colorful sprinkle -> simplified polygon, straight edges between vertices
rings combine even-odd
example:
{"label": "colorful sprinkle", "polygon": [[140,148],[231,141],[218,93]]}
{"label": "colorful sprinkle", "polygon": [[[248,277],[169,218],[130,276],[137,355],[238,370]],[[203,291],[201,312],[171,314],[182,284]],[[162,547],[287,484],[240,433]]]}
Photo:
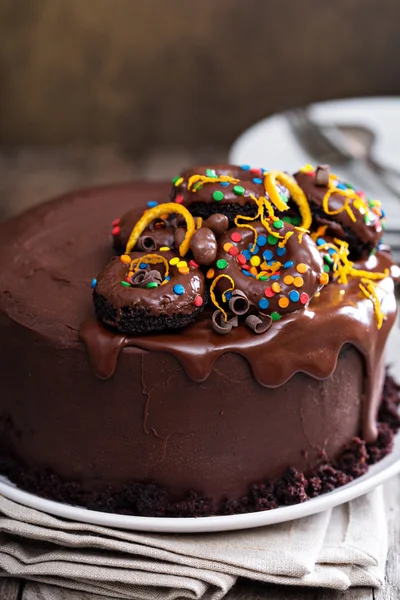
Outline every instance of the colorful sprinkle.
{"label": "colorful sprinkle", "polygon": [[178,194],[175,198],[175,203],[181,204],[183,202],[184,198],[182,194]]}
{"label": "colorful sprinkle", "polygon": [[302,222],[302,220],[300,216],[296,215],[297,216],[292,217],[292,224],[295,226],[299,226]]}
{"label": "colorful sprinkle", "polygon": [[183,260],[179,260],[179,263],[178,261],[177,266],[178,268],[187,267],[187,262]]}
{"label": "colorful sprinkle", "polygon": [[147,204],[148,208],[153,208],[159,204],[157,203],[159,202],[151,200],[153,201],[148,201]]}
{"label": "colorful sprinkle", "polygon": [[326,243],[325,239],[321,238],[318,238],[316,241],[317,246],[320,246]]}
{"label": "colorful sprinkle", "polygon": [[231,182],[224,181],[220,182],[220,186],[223,187],[227,187],[231,184],[229,183]]}
{"label": "colorful sprinkle", "polygon": [[229,250],[229,254],[232,256],[238,256],[239,252],[238,248],[237,247],[232,245],[232,246]]}
{"label": "colorful sprinkle", "polygon": [[174,186],[178,187],[181,183],[183,183],[184,180],[183,177],[179,177],[174,183]]}
{"label": "colorful sprinkle", "polygon": [[258,278],[259,280],[264,281],[268,280],[269,279],[268,276],[264,275],[260,275]]}
{"label": "colorful sprinkle", "polygon": [[267,240],[266,236],[262,235],[260,235],[259,237],[258,235],[257,242],[258,246],[261,247],[265,246],[267,242]]}
{"label": "colorful sprinkle", "polygon": [[120,218],[115,219],[112,223],[113,228],[114,227],[118,225],[119,225],[120,222]]}
{"label": "colorful sprinkle", "polygon": [[122,281],[120,282],[122,286],[126,287],[130,287],[130,284],[129,283],[125,281]]}
{"label": "colorful sprinkle", "polygon": [[206,277],[209,279],[213,278],[215,273],[213,269],[209,269],[206,274]]}
{"label": "colorful sprinkle", "polygon": [[269,301],[265,298],[261,298],[259,302],[258,303],[259,307],[263,310],[267,309],[269,306]]}
{"label": "colorful sprinkle", "polygon": [[299,273],[303,274],[307,272],[308,268],[308,266],[304,263],[299,263],[298,265],[297,263],[296,269]]}
{"label": "colorful sprinkle", "polygon": [[279,313],[274,311],[270,315],[271,319],[274,321],[280,320],[281,316]]}
{"label": "colorful sprinkle", "polygon": [[283,256],[286,252],[286,248],[282,247],[278,247],[276,250],[276,254],[279,256]]}
{"label": "colorful sprinkle", "polygon": [[178,257],[174,257],[172,258],[171,258],[169,262],[171,266],[172,265],[176,265],[180,262],[180,258]]}
{"label": "colorful sprinkle", "polygon": [[261,260],[259,256],[252,256],[250,260],[250,264],[255,267],[259,266],[261,262]]}
{"label": "colorful sprinkle", "polygon": [[275,294],[271,287],[268,287],[264,289],[264,295],[268,298],[270,298],[274,296]]}
{"label": "colorful sprinkle", "polygon": [[226,260],[224,259],[219,259],[216,263],[217,268],[220,269],[224,269],[226,268],[228,264]]}
{"label": "colorful sprinkle", "polygon": [[283,221],[285,221],[287,223],[291,224],[292,222],[292,218],[289,216],[283,216]]}
{"label": "colorful sprinkle", "polygon": [[278,243],[278,238],[270,234],[267,239],[269,244],[272,245],[274,245]]}
{"label": "colorful sprinkle", "polygon": [[325,273],[329,273],[330,272],[330,268],[329,265],[325,264],[324,265],[324,271]]}
{"label": "colorful sprinkle", "polygon": [[148,266],[148,264],[143,262],[141,264],[140,262],[139,268],[142,269],[146,269]]}
{"label": "colorful sprinkle", "polygon": [[149,282],[146,286],[146,288],[156,288],[158,287],[158,283],[156,282]]}
{"label": "colorful sprinkle", "polygon": [[184,274],[184,275],[188,274],[190,270],[189,267],[181,267],[179,268],[178,269],[178,270],[180,274]]}
{"label": "colorful sprinkle", "polygon": [[302,293],[300,296],[300,303],[304,305],[308,303],[309,301],[309,297],[307,293]]}
{"label": "colorful sprinkle", "polygon": [[224,198],[224,194],[222,191],[218,190],[217,190],[213,192],[213,196],[212,196],[215,201],[222,201]]}
{"label": "colorful sprinkle", "polygon": [[251,253],[252,254],[254,255],[258,253],[259,249],[259,247],[256,243],[256,245],[250,244],[249,249]]}
{"label": "colorful sprinkle", "polygon": [[292,261],[288,261],[284,263],[284,268],[291,268],[294,264],[294,262]]}
{"label": "colorful sprinkle", "polygon": [[299,276],[298,276],[294,278],[293,285],[298,288],[302,287],[304,283],[303,278]]}
{"label": "colorful sprinkle", "polygon": [[199,264],[193,259],[189,261],[189,265],[194,268],[199,268]]}
{"label": "colorful sprinkle", "polygon": [[199,295],[197,295],[194,301],[195,306],[197,307],[201,307],[203,304],[203,298]]}
{"label": "colorful sprinkle", "polygon": [[280,284],[276,282],[274,282],[271,287],[272,287],[272,289],[275,293],[279,293],[281,290]]}
{"label": "colorful sprinkle", "polygon": [[292,302],[298,302],[300,297],[300,295],[298,291],[296,290],[294,290],[289,293],[289,297]]}
{"label": "colorful sprinkle", "polygon": [[247,276],[251,276],[251,274],[249,270],[242,270],[243,275]]}
{"label": "colorful sprinkle", "polygon": [[243,170],[248,171],[251,169],[251,166],[246,164],[242,165],[239,167]]}
{"label": "colorful sprinkle", "polygon": [[237,257],[237,262],[238,260],[239,264],[243,265],[245,264],[247,259],[246,258],[243,254],[239,254]]}
{"label": "colorful sprinkle", "polygon": [[249,250],[248,251],[247,249],[242,251],[242,255],[247,259],[245,260],[249,260],[251,258],[251,254]]}
{"label": "colorful sprinkle", "polygon": [[114,226],[112,230],[112,235],[114,235],[114,236],[120,233],[120,227],[118,226]]}
{"label": "colorful sprinkle", "polygon": [[95,278],[93,278],[91,282],[91,287],[94,288],[96,287],[97,283],[97,279]]}
{"label": "colorful sprinkle", "polygon": [[185,291],[183,285],[179,284],[175,284],[173,288],[174,293],[176,293],[178,295],[182,295],[184,292]]}
{"label": "colorful sprinkle", "polygon": [[172,180],[172,182],[175,186],[175,184],[180,178],[180,175],[175,176]]}
{"label": "colorful sprinkle", "polygon": [[272,280],[276,280],[280,279],[280,275],[277,273],[273,275],[269,278]]}
{"label": "colorful sprinkle", "polygon": [[211,169],[206,169],[206,176],[212,178],[218,177],[217,176],[215,170]]}
{"label": "colorful sprinkle", "polygon": [[223,245],[223,249],[225,252],[229,252],[230,248],[234,247],[233,246],[233,244],[229,242],[228,242]]}
{"label": "colorful sprinkle", "polygon": [[329,281],[329,277],[328,273],[324,272],[320,277],[319,280],[322,285],[326,285]]}
{"label": "colorful sprinkle", "polygon": [[258,185],[260,185],[264,182],[263,181],[262,179],[255,177],[257,178],[253,178],[252,182]]}
{"label": "colorful sprinkle", "polygon": [[271,260],[273,257],[273,253],[272,251],[268,249],[269,250],[265,250],[262,255],[265,260]]}
{"label": "colorful sprinkle", "polygon": [[250,268],[250,272],[251,274],[256,276],[258,272],[257,273],[257,268],[254,266],[253,266]]}
{"label": "colorful sprinkle", "polygon": [[289,305],[289,301],[288,298],[284,297],[283,297],[279,299],[278,304],[281,308],[285,308]]}
{"label": "colorful sprinkle", "polygon": [[120,256],[120,259],[123,264],[130,264],[131,262],[131,257],[128,255],[125,254]]}
{"label": "colorful sprinkle", "polygon": [[295,278],[291,275],[286,275],[283,280],[286,285],[291,285],[293,283],[294,279]]}
{"label": "colorful sprinkle", "polygon": [[241,234],[237,232],[233,232],[231,235],[231,239],[232,241],[237,243],[241,241],[242,239],[242,238]]}
{"label": "colorful sprinkle", "polygon": [[279,219],[275,221],[274,220],[273,227],[276,229],[282,229],[284,225],[283,221]]}
{"label": "colorful sprinkle", "polygon": [[242,186],[238,185],[236,185],[233,187],[233,191],[235,195],[242,196],[244,194],[245,190]]}
{"label": "colorful sprinkle", "polygon": [[169,251],[170,249],[171,248],[167,246],[163,246],[158,250],[163,251]]}

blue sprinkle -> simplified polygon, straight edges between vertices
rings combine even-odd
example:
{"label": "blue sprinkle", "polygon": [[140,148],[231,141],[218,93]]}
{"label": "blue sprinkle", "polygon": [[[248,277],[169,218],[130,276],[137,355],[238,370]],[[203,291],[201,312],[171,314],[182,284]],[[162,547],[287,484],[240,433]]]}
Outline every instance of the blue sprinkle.
{"label": "blue sprinkle", "polygon": [[[256,244],[254,247],[254,249],[251,250],[252,254],[253,255],[254,255],[258,254],[259,248],[260,247]],[[253,244],[249,247],[252,248],[253,248],[253,245]]]}
{"label": "blue sprinkle", "polygon": [[246,171],[250,170],[251,166],[250,168],[250,165],[245,164],[240,166],[241,169]]}
{"label": "blue sprinkle", "polygon": [[150,208],[152,208],[158,205],[158,202],[153,200],[148,202],[147,201],[147,206]]}
{"label": "blue sprinkle", "polygon": [[279,256],[283,256],[286,252],[286,248],[282,247],[283,248],[279,247],[276,250],[276,254]]}
{"label": "blue sprinkle", "polygon": [[183,285],[179,284],[175,284],[173,288],[173,290],[177,295],[181,295],[184,294],[184,290],[185,292]]}
{"label": "blue sprinkle", "polygon": [[276,261],[273,259],[272,260],[268,260],[267,263],[270,267],[271,266],[274,265]]}
{"label": "blue sprinkle", "polygon": [[381,216],[383,219],[386,215],[385,211],[382,209],[381,210]]}
{"label": "blue sprinkle", "polygon": [[165,279],[166,281],[170,281],[171,277],[170,276],[166,276]]}
{"label": "blue sprinkle", "polygon": [[293,266],[294,264],[294,262],[292,261],[286,261],[288,262],[284,263],[284,268],[289,268]]}
{"label": "blue sprinkle", "polygon": [[260,235],[257,240],[258,246],[261,247],[265,246],[267,242],[267,238],[265,236],[261,235]]}
{"label": "blue sprinkle", "polygon": [[225,295],[226,300],[229,301],[232,297],[232,292],[227,292]]}
{"label": "blue sprinkle", "polygon": [[148,265],[147,263],[140,263],[139,268],[142,269],[146,269]]}
{"label": "blue sprinkle", "polygon": [[280,278],[280,275],[274,275],[269,278],[272,280],[276,280]]}
{"label": "blue sprinkle", "polygon": [[221,183],[220,181],[220,186],[223,187],[227,187],[231,184],[227,181],[222,181]]}
{"label": "blue sprinkle", "polygon": [[320,246],[326,243],[325,239],[321,238],[318,238],[316,242],[318,246]]}
{"label": "blue sprinkle", "polygon": [[289,293],[289,297],[292,302],[295,302],[299,301],[300,295],[298,291],[294,290]]}
{"label": "blue sprinkle", "polygon": [[338,183],[336,186],[337,189],[345,190],[347,189],[346,185],[342,183]]}
{"label": "blue sprinkle", "polygon": [[267,309],[269,306],[269,301],[265,298],[261,298],[258,304],[261,309]]}
{"label": "blue sprinkle", "polygon": [[242,251],[243,256],[245,256],[246,260],[249,260],[251,258],[251,254],[249,250],[246,249]]}
{"label": "blue sprinkle", "polygon": [[331,248],[329,248],[328,251],[329,254],[332,255],[336,254],[338,252],[335,249]]}
{"label": "blue sprinkle", "polygon": [[260,185],[263,183],[263,180],[259,178],[255,177],[257,178],[253,178],[253,183]]}
{"label": "blue sprinkle", "polygon": [[96,287],[97,283],[97,279],[95,278],[93,278],[91,282],[91,287],[94,288]]}
{"label": "blue sprinkle", "polygon": [[264,251],[262,255],[265,260],[271,260],[273,257],[273,252],[270,250],[268,249]]}
{"label": "blue sprinkle", "polygon": [[242,273],[246,276],[251,276],[252,274],[251,275],[250,271],[243,269],[242,268]]}

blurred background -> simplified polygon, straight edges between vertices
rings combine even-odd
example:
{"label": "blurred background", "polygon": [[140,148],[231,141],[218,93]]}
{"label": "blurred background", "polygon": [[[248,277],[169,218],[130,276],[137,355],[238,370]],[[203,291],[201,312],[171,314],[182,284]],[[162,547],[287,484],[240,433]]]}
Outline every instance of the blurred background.
{"label": "blurred background", "polygon": [[137,178],[168,178],[187,164],[224,160],[234,139],[251,124],[275,112],[321,100],[359,96],[394,96],[400,93],[399,61],[400,51],[400,3],[396,0],[200,0],[0,0],[0,205],[3,216],[14,213],[35,202],[78,187]]}

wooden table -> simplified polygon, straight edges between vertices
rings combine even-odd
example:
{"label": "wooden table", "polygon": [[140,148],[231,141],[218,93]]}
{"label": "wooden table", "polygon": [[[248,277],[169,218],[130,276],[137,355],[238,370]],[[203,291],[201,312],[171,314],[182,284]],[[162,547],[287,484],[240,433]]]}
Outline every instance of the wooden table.
{"label": "wooden table", "polygon": [[[118,147],[101,147],[88,149],[79,147],[40,150],[24,148],[12,153],[0,153],[0,217],[18,212],[39,201],[67,191],[88,186],[143,177],[165,179],[169,178],[185,166],[210,162],[222,162],[226,154],[224,150],[198,150],[195,155],[177,151],[156,151],[144,160],[135,160]],[[389,547],[385,586],[379,590],[368,588],[355,588],[345,592],[321,589],[263,585],[245,580],[239,581],[226,597],[227,600],[334,600],[400,600],[400,475],[385,484],[384,489],[389,531]],[[60,588],[39,583],[13,579],[0,580],[0,600],[105,600],[106,596],[99,596]]]}

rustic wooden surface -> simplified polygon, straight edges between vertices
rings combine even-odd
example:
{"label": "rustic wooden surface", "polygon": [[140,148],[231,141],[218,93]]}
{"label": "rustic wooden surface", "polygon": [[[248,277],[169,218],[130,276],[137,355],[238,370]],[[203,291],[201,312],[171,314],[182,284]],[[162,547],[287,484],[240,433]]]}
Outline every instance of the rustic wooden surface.
{"label": "rustic wooden surface", "polygon": [[[46,198],[69,191],[75,188],[143,177],[154,179],[167,179],[184,165],[222,160],[226,157],[226,151],[222,149],[210,151],[183,152],[167,151],[154,152],[138,162],[115,146],[103,146],[93,148],[73,147],[42,150],[24,148],[12,153],[0,153],[0,217],[16,213]],[[400,600],[400,475],[385,483],[384,490],[388,518],[389,546],[385,586],[381,589],[357,588],[344,592],[323,589],[265,585],[244,580],[239,581],[227,596],[227,600],[280,600]],[[11,579],[0,580],[0,600],[105,600],[106,597],[55,587],[40,583]]]}

